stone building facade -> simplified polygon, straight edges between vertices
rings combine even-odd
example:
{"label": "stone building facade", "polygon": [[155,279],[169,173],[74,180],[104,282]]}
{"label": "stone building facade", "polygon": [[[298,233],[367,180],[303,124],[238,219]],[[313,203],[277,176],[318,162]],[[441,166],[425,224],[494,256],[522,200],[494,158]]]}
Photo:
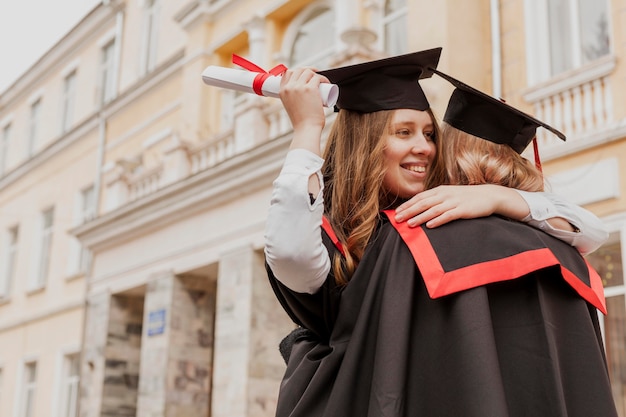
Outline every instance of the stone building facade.
{"label": "stone building facade", "polygon": [[[440,69],[534,114],[563,130],[569,136],[565,145],[540,134],[540,153],[552,190],[592,210],[604,220],[612,235],[605,246],[589,257],[605,280],[610,314],[602,320],[615,393],[621,415],[626,416],[625,332],[626,294],[622,265],[626,217],[626,78],[626,0],[560,1],[561,10],[546,0],[411,1],[380,0],[104,0],[0,96],[0,265],[6,266],[0,273],[0,414],[15,417],[175,416],[180,417],[272,417],[284,366],[276,346],[293,326],[274,298],[266,278],[263,255],[263,230],[271,189],[289,145],[291,126],[278,100],[204,86],[200,73],[209,65],[232,66],[232,54],[240,55],[267,69],[281,62],[289,66],[312,65],[321,69],[439,46],[443,47]],[[451,87],[435,77],[422,83],[436,113],[442,116]],[[327,110],[327,127],[335,115]],[[571,36],[558,36],[565,29]]]}

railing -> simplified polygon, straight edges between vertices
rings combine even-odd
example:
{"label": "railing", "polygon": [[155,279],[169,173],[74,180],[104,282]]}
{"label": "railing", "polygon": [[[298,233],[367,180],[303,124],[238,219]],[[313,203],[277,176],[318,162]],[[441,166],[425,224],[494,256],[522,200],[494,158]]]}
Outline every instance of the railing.
{"label": "railing", "polygon": [[132,201],[149,194],[159,189],[160,187],[160,182],[163,171],[163,165],[159,165],[147,171],[134,175],[128,179],[128,200]]}
{"label": "railing", "polygon": [[[250,141],[246,137],[236,138],[235,124],[226,131],[206,142],[193,146],[177,141],[181,145],[176,148],[178,157],[173,158],[171,153],[164,155],[163,161],[157,165],[145,171],[141,171],[141,162],[130,167],[119,163],[117,178],[110,183],[110,195],[111,201],[110,210],[154,192],[168,184],[211,168],[232,157],[247,151],[261,142],[269,141],[289,133],[291,126],[288,116],[279,101],[275,100],[260,109],[262,117],[267,124],[267,134]],[[327,109],[327,116],[331,117],[333,109]],[[255,127],[246,126],[244,134],[248,133],[247,129]]]}
{"label": "railing", "polygon": [[268,136],[271,140],[272,138],[276,138],[283,135],[291,130],[291,125],[288,116],[280,102],[276,101],[276,103],[274,103],[266,109],[265,114],[268,124]]}
{"label": "railing", "polygon": [[[613,122],[611,81],[609,75],[615,66],[615,58],[608,56],[585,67],[566,74],[528,92],[524,98],[534,105],[534,116],[561,131],[567,136],[567,142],[570,144],[590,134],[608,127]],[[547,149],[564,146],[562,141],[543,129],[538,129],[538,138],[540,148]]]}
{"label": "railing", "polygon": [[191,162],[190,173],[194,174],[212,167],[229,158],[235,155],[235,138],[232,130],[230,130],[217,140],[204,144],[200,147],[195,149],[190,152],[190,160]]}

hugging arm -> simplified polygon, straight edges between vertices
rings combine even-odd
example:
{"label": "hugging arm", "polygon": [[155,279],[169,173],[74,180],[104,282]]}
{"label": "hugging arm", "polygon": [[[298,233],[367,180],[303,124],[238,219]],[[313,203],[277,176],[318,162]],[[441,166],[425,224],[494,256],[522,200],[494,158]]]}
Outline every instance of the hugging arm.
{"label": "hugging arm", "polygon": [[540,192],[525,192],[497,185],[485,184],[481,185],[441,186],[420,193],[398,207],[396,221],[407,221],[411,227],[425,223],[427,227],[436,227],[454,220],[481,217],[496,214],[526,223],[566,242],[575,247],[583,254],[593,252],[607,240],[608,234],[599,218],[592,213],[552,193]]}

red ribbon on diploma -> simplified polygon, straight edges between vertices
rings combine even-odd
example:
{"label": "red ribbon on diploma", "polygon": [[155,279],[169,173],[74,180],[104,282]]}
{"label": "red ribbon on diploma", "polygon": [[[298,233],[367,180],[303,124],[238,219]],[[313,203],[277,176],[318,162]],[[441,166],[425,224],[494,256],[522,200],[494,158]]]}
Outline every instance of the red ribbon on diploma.
{"label": "red ribbon on diploma", "polygon": [[287,69],[286,65],[280,64],[272,68],[269,72],[265,70],[248,60],[233,53],[232,58],[232,62],[251,72],[255,72],[260,73],[254,78],[252,88],[256,94],[262,96],[262,86],[266,79],[270,76],[279,76],[283,74]]}

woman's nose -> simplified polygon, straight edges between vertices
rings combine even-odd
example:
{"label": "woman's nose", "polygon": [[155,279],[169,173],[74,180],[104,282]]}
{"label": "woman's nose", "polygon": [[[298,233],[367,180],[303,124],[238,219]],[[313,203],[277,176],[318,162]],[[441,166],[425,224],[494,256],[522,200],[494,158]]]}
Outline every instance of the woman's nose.
{"label": "woman's nose", "polygon": [[411,149],[413,153],[422,154],[431,154],[432,150],[431,142],[422,134],[415,136],[412,146],[413,145]]}

